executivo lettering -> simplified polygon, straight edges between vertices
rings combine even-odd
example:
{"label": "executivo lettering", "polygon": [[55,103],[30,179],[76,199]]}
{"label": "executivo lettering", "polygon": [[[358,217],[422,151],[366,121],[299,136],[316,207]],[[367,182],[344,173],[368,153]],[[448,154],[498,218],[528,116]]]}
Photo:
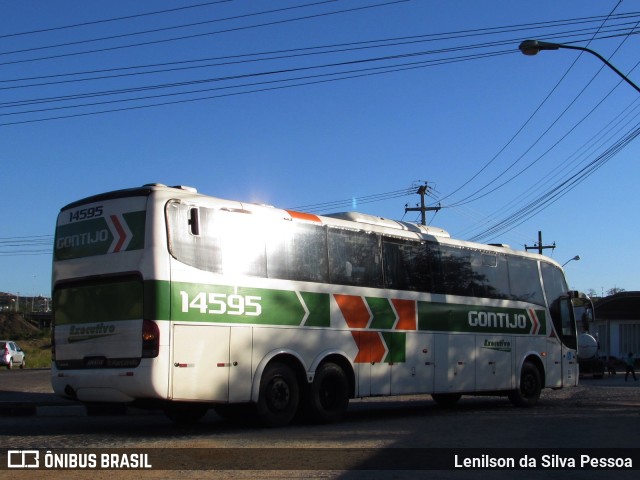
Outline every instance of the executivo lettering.
{"label": "executivo lettering", "polygon": [[499,351],[506,352],[511,352],[511,342],[506,340],[493,340],[485,339],[484,341],[483,348]]}
{"label": "executivo lettering", "polygon": [[77,326],[71,325],[69,333],[68,342],[71,343],[81,341],[109,336],[116,334],[116,326],[100,323],[99,324],[83,326]]}

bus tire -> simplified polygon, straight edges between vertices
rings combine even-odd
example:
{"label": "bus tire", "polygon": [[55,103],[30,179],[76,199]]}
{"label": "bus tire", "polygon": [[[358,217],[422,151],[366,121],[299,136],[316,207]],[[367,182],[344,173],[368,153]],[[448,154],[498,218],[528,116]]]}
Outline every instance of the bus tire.
{"label": "bus tire", "polygon": [[461,394],[457,393],[435,393],[430,395],[432,398],[439,406],[449,408],[454,406],[461,398]]}
{"label": "bus tire", "polygon": [[515,406],[522,407],[532,407],[538,402],[541,392],[542,387],[540,371],[532,362],[525,361],[522,367],[519,388],[509,393],[509,399]]}
{"label": "bus tire", "polygon": [[314,377],[314,380],[310,387],[309,412],[311,421],[317,423],[328,423],[335,422],[341,419],[348,408],[349,400],[349,383],[346,374],[340,366],[334,363],[328,362],[322,364],[318,369]]}
{"label": "bus tire", "polygon": [[298,382],[294,373],[291,368],[284,364],[279,362],[273,362],[266,367],[263,373],[260,384],[259,398],[256,407],[258,418],[262,424],[268,427],[278,427],[288,425],[296,414],[298,409],[300,395]]}
{"label": "bus tire", "polygon": [[197,422],[208,412],[208,406],[206,405],[195,403],[182,403],[177,402],[173,403],[170,403],[165,406],[163,410],[166,416],[175,423],[186,424],[192,424]]}

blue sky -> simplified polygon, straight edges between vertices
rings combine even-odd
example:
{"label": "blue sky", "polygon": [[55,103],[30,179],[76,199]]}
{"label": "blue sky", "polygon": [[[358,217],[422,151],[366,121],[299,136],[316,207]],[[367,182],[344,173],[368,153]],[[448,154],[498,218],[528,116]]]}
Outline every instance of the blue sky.
{"label": "blue sky", "polygon": [[[427,221],[462,239],[507,244],[518,249],[534,245],[541,230],[544,244],[557,244],[545,253],[562,263],[577,255],[582,258],[565,266],[571,288],[602,293],[614,287],[640,291],[637,224],[638,140],[631,140],[638,123],[639,94],[593,56],[565,49],[525,58],[516,48],[522,39],[535,38],[592,48],[640,83],[637,4],[629,1],[537,1],[535,9],[527,2],[344,0],[328,2],[306,0],[208,2],[204,1],[104,2],[27,0],[15,2],[3,1],[0,19],[0,183],[4,197],[0,209],[0,291],[29,295],[50,293],[51,245],[56,215],[62,206],[87,195],[154,182],[190,185],[209,195],[291,208],[307,206],[316,213],[351,210],[414,221],[420,215],[404,212],[405,203],[413,207],[420,198],[411,192],[426,181],[432,189],[429,204],[444,207]],[[323,210],[322,203],[346,201]]]}

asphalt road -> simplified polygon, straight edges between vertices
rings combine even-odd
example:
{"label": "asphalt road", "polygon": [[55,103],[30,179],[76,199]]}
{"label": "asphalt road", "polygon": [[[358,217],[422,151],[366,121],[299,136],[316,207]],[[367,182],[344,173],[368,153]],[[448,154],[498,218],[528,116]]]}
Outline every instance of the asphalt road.
{"label": "asphalt road", "polygon": [[[125,478],[298,478],[385,479],[436,478],[440,479],[471,478],[512,480],[515,474],[528,479],[636,479],[640,465],[632,471],[617,471],[567,469],[528,471],[477,470],[473,471],[416,471],[363,468],[363,462],[399,462],[409,453],[409,460],[416,461],[416,455],[447,455],[447,449],[488,449],[493,452],[532,451],[543,448],[559,454],[569,448],[576,452],[619,451],[640,446],[640,382],[625,382],[622,375],[601,379],[584,379],[580,386],[556,391],[545,390],[538,406],[530,409],[515,408],[503,397],[466,397],[453,409],[441,409],[426,396],[356,400],[351,402],[346,418],[342,422],[326,425],[293,425],[279,429],[267,429],[225,421],[212,412],[196,425],[175,425],[158,412],[149,414],[131,409],[126,415],[86,416],[83,407],[56,397],[50,390],[48,369],[47,370],[0,371],[0,421],[3,431],[0,437],[0,449],[22,448],[57,449],[95,449],[99,452],[118,447],[132,451],[149,448],[153,455],[152,462],[185,467],[180,470],[132,472]],[[87,478],[88,471],[20,471],[20,479]],[[123,471],[93,471],[90,478],[123,478]],[[279,469],[251,469],[279,462]],[[225,457],[212,469],[212,460],[221,455]],[[14,409],[19,406],[33,408],[31,413]],[[243,467],[222,469],[234,463]]]}

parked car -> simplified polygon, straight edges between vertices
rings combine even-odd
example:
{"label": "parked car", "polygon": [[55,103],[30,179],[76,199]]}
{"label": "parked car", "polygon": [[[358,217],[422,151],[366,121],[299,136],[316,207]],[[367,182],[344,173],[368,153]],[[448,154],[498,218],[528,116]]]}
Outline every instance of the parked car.
{"label": "parked car", "polygon": [[5,365],[9,370],[18,364],[23,369],[26,365],[26,354],[15,342],[7,340],[0,340],[0,365]]}

